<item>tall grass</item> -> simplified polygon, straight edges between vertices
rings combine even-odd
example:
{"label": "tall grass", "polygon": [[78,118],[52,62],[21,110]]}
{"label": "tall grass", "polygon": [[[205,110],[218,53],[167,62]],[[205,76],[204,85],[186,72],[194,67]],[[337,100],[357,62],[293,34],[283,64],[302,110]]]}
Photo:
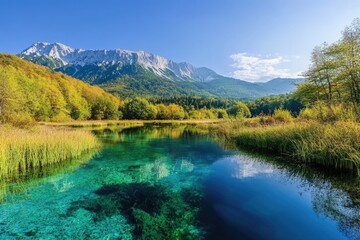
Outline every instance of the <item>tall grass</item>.
{"label": "tall grass", "polygon": [[298,160],[306,162],[319,164],[328,167],[333,167],[339,169],[345,169],[354,171],[359,175],[360,167],[360,125],[352,122],[338,122],[333,124],[307,123],[283,125],[260,128],[247,128],[241,130],[236,133],[234,138],[237,144],[253,148],[290,156]]}
{"label": "tall grass", "polygon": [[2,126],[4,127],[0,127],[0,179],[15,176],[18,174],[23,174],[33,169],[40,168],[73,159],[78,158],[83,154],[99,146],[99,143],[96,137],[90,132],[70,129],[49,127],[42,126],[31,129],[20,129]]}
{"label": "tall grass", "polygon": [[343,170],[351,170],[360,176],[360,124],[353,122],[339,122],[323,124],[318,122],[298,122],[287,124],[261,125],[259,124],[249,126],[248,122],[225,122],[218,124],[207,125],[208,132],[213,135],[223,143],[227,144],[232,143],[238,146],[242,146],[252,150],[263,151],[288,156],[290,159],[309,163],[313,163],[327,167]]}

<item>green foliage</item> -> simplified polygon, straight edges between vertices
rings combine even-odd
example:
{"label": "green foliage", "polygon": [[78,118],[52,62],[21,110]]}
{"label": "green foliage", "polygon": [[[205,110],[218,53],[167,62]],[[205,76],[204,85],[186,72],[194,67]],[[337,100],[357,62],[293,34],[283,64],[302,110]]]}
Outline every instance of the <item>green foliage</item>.
{"label": "green foliage", "polygon": [[41,56],[37,57],[32,57],[28,55],[21,54],[20,57],[28,61],[30,61],[37,64],[48,67],[54,69],[54,68],[58,68],[63,66],[63,62],[61,60],[52,58],[50,57],[45,57]]}
{"label": "green foliage", "polygon": [[251,113],[249,109],[246,104],[245,104],[241,102],[236,102],[235,105],[230,108],[229,108],[227,112],[228,112],[229,116],[236,118],[246,118],[251,117]]}
{"label": "green foliage", "polygon": [[156,117],[157,112],[155,106],[151,104],[145,99],[137,97],[136,97],[125,104],[125,110],[124,115],[126,119],[141,119],[148,120],[155,119]]}
{"label": "green foliage", "polygon": [[297,116],[303,107],[302,103],[300,101],[297,97],[292,94],[287,94],[289,95],[283,95],[259,98],[253,101],[248,102],[247,104],[251,112],[252,116],[256,116],[266,114],[264,115],[269,115],[273,114],[276,109],[284,109],[289,111],[293,114],[291,115]]}
{"label": "green foliage", "polygon": [[304,109],[300,112],[299,117],[301,119],[307,120],[311,120],[323,122],[347,121],[356,121],[357,119],[357,115],[352,107],[341,105],[343,104],[334,105],[330,107],[324,106],[323,102],[318,102],[309,107]]}
{"label": "green foliage", "polygon": [[218,119],[228,119],[229,117],[227,111],[224,109],[213,109],[213,111],[216,115]]}
{"label": "green foliage", "polygon": [[171,104],[167,106],[163,104],[159,104],[157,105],[156,106],[157,111],[157,115],[156,119],[165,120],[165,119],[176,120],[180,120],[184,119],[185,115],[185,111],[184,111],[183,107],[180,106],[175,104]]}
{"label": "green foliage", "polygon": [[[215,108],[208,109],[206,108],[196,109],[192,107],[189,111],[185,111],[183,107],[177,104],[172,103],[168,105],[162,103],[154,105],[150,103],[145,99],[137,97],[133,99],[126,102],[123,110],[125,119],[144,119],[149,120],[153,119],[166,120],[171,120],[194,119],[228,119],[229,117],[225,109]],[[162,98],[158,98],[159,102]],[[190,96],[188,99],[192,99]]]}
{"label": "green foliage", "polygon": [[178,96],[164,97],[153,97],[149,98],[149,102],[150,102],[154,104],[163,104],[167,105],[172,104],[176,104],[182,106],[186,111],[195,110],[206,108],[208,109],[217,108],[226,109],[233,105],[238,101],[234,99],[220,98],[210,97],[188,96],[182,96],[176,95]]}
{"label": "green foliage", "polygon": [[222,98],[245,99],[252,99],[270,94],[274,91],[268,88],[264,85],[256,84],[247,82],[232,78],[217,75],[216,78],[211,81],[197,83],[196,85],[201,88],[209,92],[214,96]]}
{"label": "green foliage", "polygon": [[[355,19],[350,26],[346,27],[342,34],[342,38],[336,43],[329,45],[326,43],[315,47],[312,53],[312,62],[310,67],[305,74],[307,79],[305,84],[300,85],[295,95],[300,98],[304,105],[312,108],[311,112],[318,109],[319,113],[313,113],[310,115],[318,115],[321,120],[328,120],[332,121],[339,118],[338,114],[341,112],[348,113],[351,107],[353,112],[360,120],[360,19]],[[346,107],[342,110],[338,110],[338,106]],[[309,111],[301,115],[307,115],[309,118]],[[321,107],[318,105],[324,105]],[[327,110],[322,109],[327,108]]]}
{"label": "green foliage", "polygon": [[[62,71],[75,77],[94,84],[97,84],[108,92],[123,98],[131,98],[134,96],[148,97],[146,96],[163,96],[161,97],[177,95],[190,95],[212,96],[212,94],[198,87],[192,82],[179,79],[171,73],[167,73],[172,79],[161,77],[149,70],[137,64],[131,65],[116,64],[108,68],[93,66],[88,66],[82,67],[76,71],[64,71],[63,68],[57,69],[58,71]],[[90,67],[95,69],[86,69]],[[75,75],[70,73],[75,72]]]}
{"label": "green foliage", "polygon": [[272,116],[276,122],[281,123],[288,123],[293,122],[293,118],[291,114],[288,110],[280,109],[276,109],[274,112],[273,116]]}
{"label": "green foliage", "polygon": [[83,82],[53,71],[49,69],[24,61],[17,57],[10,55],[0,54],[0,121],[15,122],[23,122],[26,117],[30,123],[32,120],[43,121],[67,121],[73,119],[77,120],[96,119],[118,119],[121,114],[118,109],[121,103],[117,98],[97,87],[93,87]]}
{"label": "green foliage", "polygon": [[217,119],[218,117],[217,113],[212,109],[208,109],[204,108],[205,109],[194,110],[190,110],[188,116],[189,114],[189,119]]}

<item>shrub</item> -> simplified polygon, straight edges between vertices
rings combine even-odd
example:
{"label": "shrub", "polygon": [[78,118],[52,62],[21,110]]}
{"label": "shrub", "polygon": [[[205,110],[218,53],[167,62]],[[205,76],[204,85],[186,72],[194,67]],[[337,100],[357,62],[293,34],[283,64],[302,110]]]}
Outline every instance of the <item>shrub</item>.
{"label": "shrub", "polygon": [[306,108],[301,111],[299,115],[300,120],[301,119],[308,120],[315,120],[323,122],[349,121],[357,121],[357,116],[352,107],[347,107],[341,104],[329,106],[324,106],[324,104],[320,102],[319,102],[310,108]]}
{"label": "shrub", "polygon": [[26,114],[17,114],[13,113],[15,114],[10,114],[2,117],[2,122],[6,122],[15,127],[22,128],[26,128],[33,127],[36,123],[35,121],[30,115]]}
{"label": "shrub", "polygon": [[228,119],[229,117],[227,111],[224,109],[214,109],[215,114],[216,114],[218,119]]}
{"label": "shrub", "polygon": [[125,110],[124,114],[126,119],[141,119],[148,120],[155,119],[156,117],[157,112],[156,108],[145,99],[136,97],[125,104]]}
{"label": "shrub", "polygon": [[274,125],[276,122],[275,118],[271,116],[260,116],[259,119],[259,123],[262,125]]}
{"label": "shrub", "polygon": [[317,113],[312,109],[308,108],[305,108],[301,110],[298,117],[301,119],[306,120],[318,120],[318,116],[319,117]]}
{"label": "shrub", "polygon": [[275,122],[280,123],[288,123],[293,122],[293,118],[290,112],[291,111],[280,109],[276,109],[272,117],[274,118]]}
{"label": "shrub", "polygon": [[241,118],[246,118],[251,117],[251,113],[249,109],[246,104],[245,104],[241,102],[236,102],[234,106],[228,109],[228,111],[227,111],[230,116],[238,119]]}
{"label": "shrub", "polygon": [[156,118],[162,120],[180,120],[184,119],[185,115],[185,111],[184,111],[183,107],[180,106],[175,104],[171,104],[167,106],[163,104],[159,104],[155,106],[157,111],[157,115]]}

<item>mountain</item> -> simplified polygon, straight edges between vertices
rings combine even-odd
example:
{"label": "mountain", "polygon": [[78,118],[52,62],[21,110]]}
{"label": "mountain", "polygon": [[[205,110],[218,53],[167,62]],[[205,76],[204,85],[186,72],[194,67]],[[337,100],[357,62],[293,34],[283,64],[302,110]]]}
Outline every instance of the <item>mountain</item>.
{"label": "mountain", "polygon": [[275,92],[278,94],[283,94],[291,92],[295,90],[296,90],[296,85],[302,83],[304,80],[304,78],[276,78],[264,83],[261,83],[259,84],[265,87],[271,91]]}
{"label": "mountain", "polygon": [[8,118],[22,118],[26,117],[41,121],[61,121],[73,119],[118,119],[120,100],[98,87],[90,85],[84,82],[54,71],[48,68],[25,61],[13,55],[0,54],[0,116]]}
{"label": "mountain", "polygon": [[[107,67],[113,73],[110,77],[116,77],[123,67],[129,65],[138,65],[160,77],[162,77],[174,80],[190,80],[196,78],[197,73],[197,69],[190,64],[185,62],[181,63],[176,63],[160,56],[142,51],[137,52],[117,49],[118,50],[91,50],[75,49],[60,43],[49,44],[51,43],[38,42],[33,45],[21,53],[22,57],[28,60],[39,62],[45,58],[49,59],[52,64],[48,64],[51,68],[61,68],[65,71],[73,72],[75,74],[86,66],[91,66],[95,69],[88,69],[85,71],[100,71]],[[101,80],[88,77],[87,81],[97,83]]]}
{"label": "mountain", "polygon": [[155,95],[160,96],[183,95],[192,95],[226,97],[237,98],[254,98],[263,96],[288,92],[288,85],[287,80],[282,84],[286,85],[286,90],[279,84],[257,84],[222,76],[210,69],[204,67],[198,68],[186,62],[177,63],[160,56],[142,51],[112,50],[93,50],[75,49],[60,43],[52,43],[39,42],[34,44],[22,52],[19,56],[24,59],[38,64],[43,65],[73,77],[84,81],[93,85],[97,85],[109,92],[124,97],[130,97],[136,95]]}

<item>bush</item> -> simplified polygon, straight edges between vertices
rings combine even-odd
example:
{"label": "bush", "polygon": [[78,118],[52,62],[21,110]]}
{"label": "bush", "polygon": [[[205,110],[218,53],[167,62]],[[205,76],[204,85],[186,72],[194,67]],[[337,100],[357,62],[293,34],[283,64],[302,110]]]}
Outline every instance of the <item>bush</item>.
{"label": "bush", "polygon": [[228,119],[229,117],[227,111],[224,109],[214,109],[215,114],[216,114],[218,119]]}
{"label": "bush", "polygon": [[293,122],[293,118],[289,110],[276,109],[272,117],[274,118],[275,122],[280,123],[288,123]]}
{"label": "bush", "polygon": [[345,106],[341,104],[329,106],[324,106],[324,103],[320,102],[319,102],[310,108],[306,108],[301,111],[299,115],[300,120],[301,119],[308,120],[314,120],[324,122],[349,121],[357,121],[357,116],[353,109]]}
{"label": "bush", "polygon": [[185,111],[184,111],[183,107],[180,106],[175,104],[171,104],[167,106],[163,104],[159,104],[155,106],[157,110],[157,117],[155,118],[162,120],[180,120],[184,119],[185,115]]}
{"label": "bush", "polygon": [[125,110],[124,115],[126,119],[136,119],[151,120],[156,118],[157,112],[156,108],[145,99],[136,97],[132,100],[131,100],[125,104]]}
{"label": "bush", "polygon": [[275,118],[271,116],[261,116],[259,121],[261,125],[274,125],[276,122]]}
{"label": "bush", "polygon": [[193,110],[189,111],[189,119],[218,119],[218,114],[217,109],[209,109],[203,108],[205,109]]}
{"label": "bush", "polygon": [[306,108],[301,110],[298,117],[301,119],[306,120],[318,120],[318,115],[315,110],[308,108]]}
{"label": "bush", "polygon": [[228,109],[228,111],[227,111],[229,116],[239,119],[240,118],[246,118],[251,117],[251,113],[249,109],[246,104],[245,104],[241,102],[236,102],[235,105]]}
{"label": "bush", "polygon": [[34,126],[36,123],[34,119],[30,116],[27,114],[8,114],[10,115],[3,116],[1,122],[5,122],[15,127],[22,128],[28,128]]}

